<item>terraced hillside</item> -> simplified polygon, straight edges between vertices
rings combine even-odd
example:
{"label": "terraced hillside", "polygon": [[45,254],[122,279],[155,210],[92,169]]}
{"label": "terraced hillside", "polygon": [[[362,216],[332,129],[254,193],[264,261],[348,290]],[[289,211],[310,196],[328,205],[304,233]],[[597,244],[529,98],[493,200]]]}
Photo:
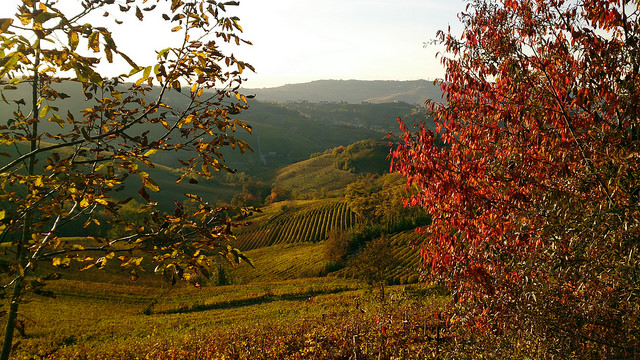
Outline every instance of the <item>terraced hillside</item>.
{"label": "terraced hillside", "polygon": [[387,270],[389,271],[388,278],[392,284],[398,284],[413,283],[417,282],[422,268],[422,263],[419,249],[412,245],[418,243],[419,239],[414,230],[409,230],[393,235],[390,240],[393,251],[392,255],[396,262],[396,266]]}
{"label": "terraced hillside", "polygon": [[273,245],[307,242],[318,242],[324,240],[333,228],[345,230],[350,228],[356,223],[356,216],[349,208],[344,200],[324,199],[326,200],[294,201],[278,203],[265,210],[265,213],[253,219],[252,224],[248,226],[240,228],[236,231],[237,241],[235,246],[241,250],[245,251]]}
{"label": "terraced hillside", "polygon": [[[419,281],[421,275],[425,274],[425,269],[422,263],[419,248],[419,244],[421,240],[420,236],[416,234],[414,230],[407,230],[398,233],[386,235],[383,246],[385,250],[384,259],[388,265],[381,265],[385,267],[379,270],[384,274],[383,278],[386,283],[392,285],[415,283]],[[380,246],[382,243],[374,241],[359,252],[353,255],[354,259],[363,255],[366,260],[351,262],[345,267],[333,273],[334,276],[350,278],[354,277],[357,278],[362,271],[359,267],[365,261],[368,265],[376,261],[376,255],[368,256],[366,252],[370,251],[375,252],[379,248],[370,249],[371,246]]]}

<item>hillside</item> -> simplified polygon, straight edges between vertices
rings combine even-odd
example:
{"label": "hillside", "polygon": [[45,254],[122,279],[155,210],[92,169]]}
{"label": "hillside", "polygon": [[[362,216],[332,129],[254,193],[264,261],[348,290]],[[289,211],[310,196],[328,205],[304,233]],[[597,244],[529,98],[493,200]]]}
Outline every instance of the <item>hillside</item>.
{"label": "hillside", "polygon": [[244,89],[248,93],[254,93],[259,101],[271,101],[285,103],[291,101],[305,101],[314,103],[327,102],[345,102],[354,104],[363,102],[378,103],[383,103],[399,101],[415,105],[423,105],[427,99],[439,101],[442,96],[438,85],[426,80],[404,81],[371,81],[349,80],[320,80],[312,82],[286,85],[272,88],[252,89]]}
{"label": "hillside", "polygon": [[[405,103],[363,104],[301,103],[267,103],[253,100],[249,102],[249,108],[237,117],[253,127],[252,135],[241,131],[237,133],[237,137],[246,141],[254,151],[243,154],[229,149],[224,150],[225,158],[231,167],[252,175],[263,176],[275,169],[308,159],[311,154],[321,152],[340,146],[346,146],[365,139],[385,139],[389,132],[398,132],[397,118],[401,117],[409,124],[417,123],[426,117],[426,111],[422,108]],[[177,166],[175,161],[167,163],[155,160],[169,166]]]}
{"label": "hillside", "polygon": [[263,214],[259,214],[251,220],[252,224],[236,230],[237,241],[233,245],[244,251],[275,245],[323,241],[333,229],[347,230],[356,224],[356,217],[345,202],[340,200],[312,200],[308,201],[289,201],[278,203],[268,207]]}
{"label": "hillside", "polygon": [[424,106],[412,105],[406,102],[366,103],[351,104],[347,103],[321,103],[299,102],[283,103],[283,107],[289,110],[296,111],[301,117],[326,123],[364,128],[380,131],[385,134],[398,131],[397,117],[401,117],[408,124],[416,123],[425,118],[427,114],[426,110]]}
{"label": "hillside", "polygon": [[335,196],[342,196],[347,185],[355,181],[363,175],[372,174],[383,174],[389,171],[389,161],[387,157],[389,153],[389,142],[384,140],[364,140],[345,146],[341,146],[314,154],[308,159],[277,169],[271,181],[274,185],[288,190],[299,197],[304,195],[320,197]]}
{"label": "hillside", "polygon": [[[423,108],[411,104],[390,102],[382,104],[310,103],[269,103],[250,99],[248,109],[236,116],[253,127],[251,135],[240,129],[235,136],[247,142],[254,151],[249,151],[242,155],[239,151],[231,149],[223,149],[224,157],[230,167],[254,176],[260,176],[274,169],[307,159],[313,153],[321,152],[339,146],[346,146],[359,140],[383,138],[387,133],[398,129],[396,118],[401,117],[411,124],[426,116]],[[96,100],[86,100],[77,84],[66,82],[55,84],[56,89],[69,95],[69,98],[48,104],[57,107],[59,114],[74,113],[78,119],[82,109],[96,105]],[[178,160],[189,157],[188,153],[176,152],[155,155],[153,162],[172,168],[177,168],[181,166]],[[39,127],[41,131],[55,135],[67,134],[71,131],[69,126],[62,128],[54,122],[41,121]],[[166,95],[166,102],[176,109],[180,109],[187,99],[184,94],[169,90]],[[10,102],[30,98],[26,86],[21,86],[16,90],[3,92]],[[377,82],[366,82],[358,85],[359,91],[369,94],[383,94],[383,90],[376,90]],[[9,123],[13,117],[12,112],[15,108],[9,104],[0,105],[0,120]],[[155,136],[157,131],[164,131],[164,128],[154,129],[133,126],[129,132],[130,137],[150,130],[150,136]],[[152,100],[157,88],[148,95],[148,100]],[[43,141],[56,141],[55,139],[43,139]]]}

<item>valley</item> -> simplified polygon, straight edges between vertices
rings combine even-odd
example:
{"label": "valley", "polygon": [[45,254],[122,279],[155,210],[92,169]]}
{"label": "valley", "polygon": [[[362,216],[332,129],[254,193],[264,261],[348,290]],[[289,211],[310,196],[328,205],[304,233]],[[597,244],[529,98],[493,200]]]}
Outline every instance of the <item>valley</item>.
{"label": "valley", "polygon": [[[191,358],[199,346],[204,346],[203,358],[245,358],[259,350],[283,357],[324,352],[353,353],[353,345],[339,350],[336,342],[350,340],[374,319],[397,316],[407,306],[439,306],[447,294],[436,289],[433,296],[415,296],[424,290],[418,283],[422,272],[415,228],[429,221],[421,211],[403,209],[400,196],[405,190],[404,179],[389,173],[389,149],[398,116],[418,123],[426,114],[420,107],[401,102],[382,103],[312,102],[305,101],[263,102],[256,99],[237,117],[252,127],[252,133],[236,133],[253,149],[243,154],[226,148],[223,157],[234,173],[221,171],[208,180],[197,176],[175,183],[182,171],[176,157],[151,155],[149,163],[139,163],[140,170],[149,174],[162,191],[148,195],[163,211],[172,212],[176,204],[170,200],[189,192],[216,206],[249,207],[253,215],[233,225],[235,239],[229,244],[244,254],[237,266],[221,257],[208,276],[197,280],[198,288],[156,276],[151,261],[143,260],[134,278],[128,270],[111,263],[102,270],[90,269],[79,272],[73,263],[68,269],[42,264],[35,277],[56,276],[23,307],[22,336],[16,350],[17,358],[34,356],[59,359],[83,357],[91,359],[136,357],[144,353],[147,358]],[[119,227],[106,212],[97,212],[96,222],[83,227],[71,223],[58,230],[65,242],[85,244],[84,236],[124,236],[136,230]],[[143,223],[146,202],[136,191],[143,186],[138,178],[130,178],[117,198],[133,198],[123,205],[120,215]],[[292,334],[300,330],[315,338],[310,345],[288,350],[272,345],[271,331],[281,334],[277,342],[295,341]],[[354,327],[343,334],[319,333],[319,329],[328,329],[348,319]],[[19,141],[6,149],[9,156],[17,156],[27,150]],[[375,329],[371,339],[362,342],[362,354],[374,353]],[[61,131],[55,122],[43,125],[50,132]],[[428,340],[422,349],[427,352],[435,350]],[[251,329],[256,322],[265,324],[262,330]],[[69,109],[82,106],[70,101]],[[252,342],[242,341],[244,336],[251,336]],[[379,299],[381,289],[385,295],[383,303]]]}

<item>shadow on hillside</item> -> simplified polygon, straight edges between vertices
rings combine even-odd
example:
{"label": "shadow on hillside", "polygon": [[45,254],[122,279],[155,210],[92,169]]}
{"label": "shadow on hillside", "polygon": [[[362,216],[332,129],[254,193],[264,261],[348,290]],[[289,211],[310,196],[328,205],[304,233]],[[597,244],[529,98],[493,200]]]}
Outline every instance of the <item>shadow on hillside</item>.
{"label": "shadow on hillside", "polygon": [[184,305],[176,309],[171,309],[151,312],[149,315],[158,314],[174,314],[199,312],[211,310],[235,308],[262,304],[279,301],[309,301],[310,298],[321,295],[327,295],[340,293],[355,290],[351,287],[341,287],[337,288],[324,290],[312,290],[300,293],[278,295],[268,292],[262,295],[241,299],[208,304],[194,304],[190,306]]}

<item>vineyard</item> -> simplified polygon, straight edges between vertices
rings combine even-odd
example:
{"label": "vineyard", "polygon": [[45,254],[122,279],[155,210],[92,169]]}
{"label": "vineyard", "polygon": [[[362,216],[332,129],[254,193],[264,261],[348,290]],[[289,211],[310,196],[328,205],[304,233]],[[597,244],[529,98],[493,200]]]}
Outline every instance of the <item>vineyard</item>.
{"label": "vineyard", "polygon": [[356,223],[356,216],[349,208],[346,202],[337,200],[319,200],[306,202],[302,205],[277,212],[266,213],[255,219],[251,225],[240,228],[236,231],[237,240],[235,246],[244,251],[275,245],[308,242],[318,242],[324,240],[333,228],[344,230],[351,228]]}
{"label": "vineyard", "polygon": [[389,239],[393,250],[392,256],[395,260],[396,265],[393,269],[388,269],[389,273],[388,278],[391,284],[417,283],[419,279],[419,275],[422,271],[422,263],[419,248],[413,245],[419,240],[414,230],[409,230],[394,235]]}
{"label": "vineyard", "polygon": [[[409,230],[386,236],[386,241],[389,246],[389,251],[385,257],[392,259],[391,264],[384,269],[385,276],[384,277],[386,283],[390,285],[395,285],[417,283],[424,274],[424,269],[422,263],[418,244],[421,240],[416,234],[414,230]],[[348,266],[332,274],[339,277],[343,277],[347,278],[358,277],[358,269],[352,267],[353,265]]]}

